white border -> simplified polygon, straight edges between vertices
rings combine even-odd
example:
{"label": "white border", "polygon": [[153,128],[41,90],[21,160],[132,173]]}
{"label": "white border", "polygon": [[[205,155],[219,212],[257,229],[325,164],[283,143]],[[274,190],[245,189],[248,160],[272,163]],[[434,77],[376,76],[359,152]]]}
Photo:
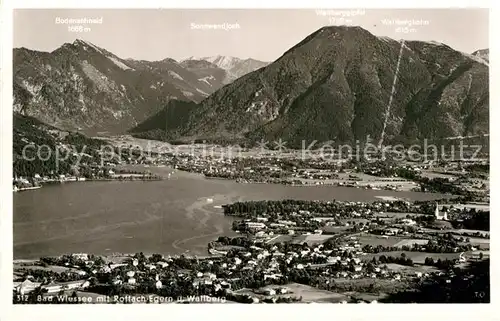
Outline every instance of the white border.
{"label": "white border", "polygon": [[[1,273],[0,320],[33,320],[80,319],[84,320],[105,319],[156,319],[215,320],[228,319],[235,320],[278,319],[282,320],[295,319],[302,320],[306,319],[393,320],[409,319],[418,320],[450,319],[457,320],[492,320],[497,313],[493,309],[493,303],[488,305],[353,305],[304,304],[296,305],[259,305],[255,306],[235,304],[219,305],[171,305],[165,306],[151,305],[87,306],[13,306],[11,293],[12,285],[12,201],[10,181],[12,177],[12,80],[12,8],[19,8],[268,8],[425,8],[472,7],[493,8],[499,1],[477,0],[427,0],[393,1],[352,0],[343,2],[322,0],[304,1],[293,0],[274,2],[267,0],[239,1],[235,0],[190,0],[176,1],[144,0],[140,1],[126,0],[119,1],[87,0],[47,1],[31,0],[2,2],[2,11],[0,31],[2,36],[1,67],[1,79],[0,138],[2,150],[1,165],[0,237],[2,246],[0,261]],[[498,96],[500,84],[497,80],[498,37],[493,36],[494,30],[499,30],[499,9],[495,8],[490,11],[490,88],[491,124],[495,125],[500,112],[496,108],[500,106]],[[499,298],[498,291],[499,285],[496,271],[500,271],[497,256],[493,254],[491,269],[492,302],[497,302]],[[500,207],[496,184],[499,178],[498,168],[491,166],[492,190],[491,207],[496,209]],[[497,126],[491,126],[490,136],[496,141],[499,133]],[[497,247],[498,240],[494,232],[491,241],[493,252]],[[491,152],[492,163],[498,160],[498,152],[492,147]],[[498,218],[492,214],[491,226],[497,226]]]}

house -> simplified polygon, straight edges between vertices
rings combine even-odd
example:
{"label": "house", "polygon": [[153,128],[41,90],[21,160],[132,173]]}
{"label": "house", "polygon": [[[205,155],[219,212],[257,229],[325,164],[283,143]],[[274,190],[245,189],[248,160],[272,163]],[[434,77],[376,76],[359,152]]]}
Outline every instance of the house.
{"label": "house", "polygon": [[107,266],[105,266],[101,268],[101,272],[104,273],[110,273],[112,270],[109,265]]}
{"label": "house", "polygon": [[276,293],[276,291],[275,290],[271,288],[266,288],[268,289],[264,289],[263,293],[266,295],[275,295]]}
{"label": "house", "polygon": [[22,295],[25,294],[27,294],[34,291],[35,289],[39,287],[41,283],[36,283],[31,281],[27,279],[20,283],[15,286],[14,288],[16,292]]}
{"label": "house", "polygon": [[150,270],[156,269],[156,266],[153,264],[149,264],[145,265],[145,269],[146,268]]}
{"label": "house", "polygon": [[129,271],[125,274],[130,278],[134,277],[135,273],[135,271]]}
{"label": "house", "polygon": [[260,231],[254,234],[256,235],[254,236],[258,237],[262,237],[266,236],[266,233],[264,231]]}
{"label": "house", "polygon": [[411,219],[406,218],[402,220],[402,223],[406,225],[415,225],[416,223],[417,222]]}
{"label": "house", "polygon": [[129,284],[136,284],[136,279],[132,277],[133,278],[129,278],[128,281]]}
{"label": "house", "polygon": [[62,290],[63,290],[63,288],[60,284],[52,283],[50,284],[44,285],[40,288],[48,293],[56,293]]}
{"label": "house", "polygon": [[55,283],[44,285],[43,284],[42,289],[47,291],[49,293],[53,293],[58,292],[62,290],[71,290],[88,287],[90,284],[90,282],[86,280],[79,280],[77,281],[72,281],[61,283]]}
{"label": "house", "polygon": [[128,264],[124,263],[117,263],[115,264],[110,264],[108,265],[110,268],[112,270],[119,267],[125,266]]}
{"label": "house", "polygon": [[245,224],[246,228],[251,229],[262,229],[266,228],[266,225],[264,223],[260,222],[252,222],[248,221],[250,222],[245,222]]}
{"label": "house", "polygon": [[400,229],[396,228],[388,228],[387,230],[386,228],[385,235],[397,235],[400,231]]}
{"label": "house", "polygon": [[278,220],[278,223],[286,225],[296,225],[296,222],[291,221],[287,220]]}
{"label": "house", "polygon": [[82,260],[84,261],[88,261],[89,257],[87,253],[73,253],[71,256],[76,259]]}
{"label": "house", "polygon": [[169,265],[168,263],[163,261],[159,261],[158,263],[157,261],[157,265],[161,267],[161,268],[165,268],[169,266]]}
{"label": "house", "polygon": [[341,258],[338,256],[334,256],[336,257],[328,257],[327,260],[328,263],[335,263],[339,261],[340,261]]}
{"label": "house", "polygon": [[281,294],[285,294],[289,292],[289,289],[285,287],[283,287],[279,289],[279,291]]}
{"label": "house", "polygon": [[270,227],[277,228],[285,227],[287,225],[283,224],[277,223],[272,223],[271,222]]}
{"label": "house", "polygon": [[163,286],[161,281],[159,279],[157,282],[156,280],[155,286],[157,289],[161,289]]}
{"label": "house", "polygon": [[209,279],[211,280],[215,280],[217,278],[216,275],[217,274],[207,272],[203,274],[204,277]]}

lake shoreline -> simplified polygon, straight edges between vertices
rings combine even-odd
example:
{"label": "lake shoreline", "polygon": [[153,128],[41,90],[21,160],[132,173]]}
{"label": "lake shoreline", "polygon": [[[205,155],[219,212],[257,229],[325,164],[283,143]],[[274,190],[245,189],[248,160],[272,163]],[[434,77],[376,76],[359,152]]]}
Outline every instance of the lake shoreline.
{"label": "lake shoreline", "polygon": [[[233,181],[205,179],[199,179],[201,175],[176,172],[169,179],[141,184],[139,190],[137,184],[126,180],[113,183],[97,181],[90,181],[85,184],[54,184],[35,193],[14,193],[14,244],[14,259],[34,259],[44,256],[59,255],[63,253],[84,252],[106,255],[113,252],[128,253],[143,252],[175,255],[179,254],[208,255],[206,244],[219,235],[227,235],[231,233],[232,220],[223,214],[222,205],[239,201],[295,199],[306,200],[330,200],[371,202],[379,200],[377,196],[392,196],[400,199],[419,200],[431,200],[452,197],[433,193],[380,191],[327,186],[303,186],[304,188],[272,184],[239,184]],[[162,173],[169,173],[172,171],[164,168]],[[161,167],[154,172],[162,172]]]}

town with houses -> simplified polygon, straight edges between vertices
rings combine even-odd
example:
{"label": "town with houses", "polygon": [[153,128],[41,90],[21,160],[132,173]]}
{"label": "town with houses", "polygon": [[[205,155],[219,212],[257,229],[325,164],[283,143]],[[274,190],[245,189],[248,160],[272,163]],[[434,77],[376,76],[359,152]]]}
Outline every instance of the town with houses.
{"label": "town with houses", "polygon": [[[481,275],[468,269],[489,262],[489,204],[457,200],[452,205],[444,198],[441,202],[429,201],[412,202],[402,201],[379,201],[370,203],[330,201],[302,201],[294,200],[239,202],[223,206],[224,214],[235,217],[233,228],[239,235],[235,237],[220,236],[207,245],[207,256],[166,256],[159,254],[118,254],[111,256],[101,256],[83,253],[76,253],[55,257],[43,257],[38,260],[19,260],[14,263],[14,303],[266,303],[297,302],[362,303],[397,302],[409,294],[418,303],[418,295],[434,295],[437,303],[448,290],[460,294],[465,284],[475,285]],[[414,294],[413,289],[427,283],[433,288]],[[479,300],[490,294],[480,293]],[[434,298],[426,296],[427,301]]]}
{"label": "town with houses", "polygon": [[[448,159],[443,155],[411,155],[410,151],[387,152],[383,154],[376,152],[359,157],[333,150],[328,152],[309,151],[305,156],[302,151],[290,150],[282,152],[244,148],[231,149],[215,145],[195,144],[165,152],[164,144],[141,146],[140,139],[131,139],[127,136],[119,136],[114,140],[101,142],[113,146],[112,150],[95,150],[95,157],[84,157],[83,153],[75,153],[76,158],[72,164],[67,165],[68,171],[47,171],[45,175],[30,169],[28,176],[18,175],[14,170],[13,187],[14,191],[19,191],[39,188],[45,184],[51,183],[96,180],[155,180],[168,179],[173,172],[164,177],[152,173],[151,169],[159,167],[168,167],[176,170],[200,174],[209,179],[229,179],[241,183],[254,183],[281,184],[297,186],[315,186],[320,185],[339,186],[378,190],[431,192],[459,195],[474,194],[483,195],[482,199],[488,202],[489,188],[489,162],[484,153],[478,154],[463,155],[459,158],[452,157]],[[144,165],[141,170],[129,166]],[[398,157],[405,159],[401,162]]]}
{"label": "town with houses", "polygon": [[[15,303],[242,303],[321,302],[339,303],[416,302],[441,302],[452,293],[458,296],[472,293],[469,288],[489,283],[489,274],[473,272],[489,264],[489,160],[398,161],[375,154],[359,160],[347,157],[334,161],[311,157],[304,159],[292,151],[277,155],[272,152],[261,154],[247,150],[239,157],[226,158],[212,152],[209,156],[197,146],[176,153],[153,151],[145,155],[128,145],[115,147],[114,152],[81,162],[67,173],[14,177],[14,191],[37,188],[49,183],[70,183],[89,180],[167,180],[177,172],[191,172],[208,179],[230,179],[242,183],[264,183],[294,185],[330,185],[379,190],[435,192],[445,196],[440,200],[411,202],[393,197],[384,197],[374,202],[310,201],[293,200],[240,202],[223,205],[224,215],[234,217],[233,230],[238,236],[232,237],[221,236],[208,243],[206,256],[176,255],[167,256],[153,253],[120,254],[103,256],[82,253],[15,261],[13,298]],[[489,300],[489,294],[482,290],[474,302]],[[172,169],[166,174],[155,174],[154,170],[163,167]]]}

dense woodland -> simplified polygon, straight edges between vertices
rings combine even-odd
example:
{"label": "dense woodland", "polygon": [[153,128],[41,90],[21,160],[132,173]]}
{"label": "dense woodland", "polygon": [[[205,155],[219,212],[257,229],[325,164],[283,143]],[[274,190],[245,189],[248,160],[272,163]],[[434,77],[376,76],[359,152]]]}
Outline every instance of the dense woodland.
{"label": "dense woodland", "polygon": [[[36,174],[43,176],[52,176],[60,174],[74,174],[74,170],[78,171],[82,170],[83,174],[87,172],[89,164],[93,162],[100,163],[100,157],[99,152],[105,142],[101,140],[89,138],[80,133],[72,132],[65,132],[43,123],[31,117],[14,114],[13,125],[13,174],[22,177],[32,177]],[[84,153],[79,155],[76,153]]]}

